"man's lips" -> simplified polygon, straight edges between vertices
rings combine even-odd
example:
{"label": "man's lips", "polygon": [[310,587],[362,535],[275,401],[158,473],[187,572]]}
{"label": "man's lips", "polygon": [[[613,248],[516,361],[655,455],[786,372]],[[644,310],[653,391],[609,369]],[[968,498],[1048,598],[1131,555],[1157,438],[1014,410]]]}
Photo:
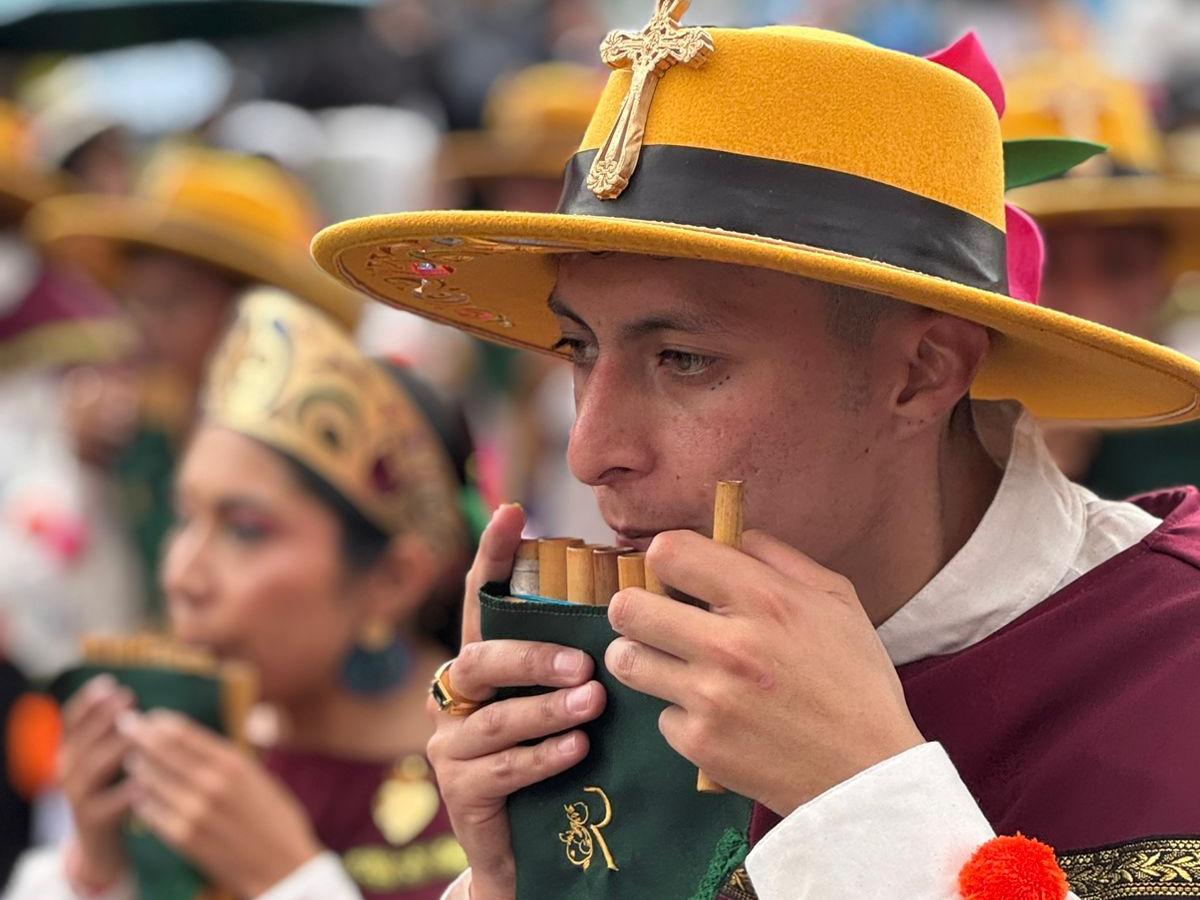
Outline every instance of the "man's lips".
{"label": "man's lips", "polygon": [[664,532],[680,530],[700,530],[689,526],[669,526],[653,529],[631,528],[613,528],[616,544],[621,547],[626,547],[642,552],[646,551],[655,536]]}
{"label": "man's lips", "polygon": [[657,532],[638,532],[616,531],[614,533],[616,543],[619,547],[628,548],[643,552],[647,550],[654,537]]}

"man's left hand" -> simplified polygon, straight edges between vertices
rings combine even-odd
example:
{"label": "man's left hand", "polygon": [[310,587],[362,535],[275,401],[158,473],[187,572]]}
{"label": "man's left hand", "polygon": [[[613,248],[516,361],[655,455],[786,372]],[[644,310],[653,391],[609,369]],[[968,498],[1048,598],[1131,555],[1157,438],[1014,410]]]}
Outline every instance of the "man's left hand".
{"label": "man's left hand", "polygon": [[849,581],[763,532],[746,532],[740,552],[690,531],[658,534],[647,553],[647,564],[663,583],[710,605],[707,610],[637,589],[626,589],[613,598],[608,618],[621,637],[609,645],[606,666],[626,686],[672,703],[660,716],[660,729],[670,745],[721,785],[758,801],[783,817],[830,788],[876,764],[925,742],[909,713],[897,674]]}

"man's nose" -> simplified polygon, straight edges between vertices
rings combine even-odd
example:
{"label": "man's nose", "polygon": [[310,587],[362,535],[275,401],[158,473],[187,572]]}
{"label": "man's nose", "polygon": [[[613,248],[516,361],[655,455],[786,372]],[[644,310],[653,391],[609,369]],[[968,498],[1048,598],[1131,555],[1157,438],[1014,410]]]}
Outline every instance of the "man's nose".
{"label": "man's nose", "polygon": [[648,390],[640,388],[632,374],[617,360],[601,356],[586,375],[576,377],[576,419],[571,432],[568,454],[569,467],[576,478],[591,486],[611,485],[646,474],[653,465],[653,431],[656,419],[653,413],[653,396]]}

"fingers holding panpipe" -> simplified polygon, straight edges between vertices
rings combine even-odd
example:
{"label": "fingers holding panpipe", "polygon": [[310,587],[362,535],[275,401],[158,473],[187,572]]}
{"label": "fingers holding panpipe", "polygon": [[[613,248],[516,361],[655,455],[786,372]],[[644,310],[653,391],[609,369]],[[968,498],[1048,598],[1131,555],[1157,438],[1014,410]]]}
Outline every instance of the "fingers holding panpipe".
{"label": "fingers holding panpipe", "polygon": [[594,669],[591,658],[582,651],[548,643],[511,640],[491,640],[466,644],[446,674],[454,694],[467,701],[486,702],[494,696],[498,688],[535,686],[570,687],[581,684],[590,678]]}
{"label": "fingers holding panpipe", "polygon": [[592,681],[579,686],[530,697],[514,698],[490,704],[468,717],[453,739],[453,746],[448,748],[451,755],[462,760],[473,759],[499,752],[509,747],[563,732],[594,719],[602,713],[606,703],[605,689],[598,682]]}

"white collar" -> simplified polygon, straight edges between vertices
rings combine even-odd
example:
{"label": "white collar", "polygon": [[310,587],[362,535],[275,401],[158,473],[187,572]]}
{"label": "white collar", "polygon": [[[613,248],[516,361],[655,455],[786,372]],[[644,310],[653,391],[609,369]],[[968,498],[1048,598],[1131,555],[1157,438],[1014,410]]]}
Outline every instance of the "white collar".
{"label": "white collar", "polygon": [[877,630],[895,666],[925,658],[957,652],[991,635],[1108,557],[1134,544],[1155,528],[1160,521],[1132,504],[1103,501],[1064,477],[1046,447],[1035,419],[1014,402],[974,402],[973,407],[977,431],[986,450],[1005,470],[995,498],[969,540],[935,577]]}

